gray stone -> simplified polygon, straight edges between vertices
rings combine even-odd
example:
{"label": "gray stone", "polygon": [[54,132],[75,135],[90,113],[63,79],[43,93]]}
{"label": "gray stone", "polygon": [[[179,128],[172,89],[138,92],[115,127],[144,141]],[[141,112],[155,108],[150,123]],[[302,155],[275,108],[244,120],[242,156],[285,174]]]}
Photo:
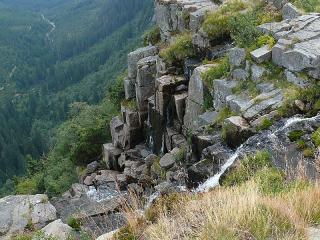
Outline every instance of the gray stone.
{"label": "gray stone", "polygon": [[215,80],[214,83],[214,88],[213,92],[214,98],[214,107],[217,111],[227,106],[227,97],[231,95],[232,95],[232,90],[237,86],[237,82],[235,81],[230,81],[223,79],[225,80]]}
{"label": "gray stone", "polygon": [[298,9],[291,3],[287,3],[283,6],[282,11],[282,15],[284,20],[290,19],[289,20],[296,18],[301,15]]}
{"label": "gray stone", "polygon": [[187,146],[187,141],[185,137],[181,134],[176,135],[172,136],[172,148],[183,148]]}
{"label": "gray stone", "polygon": [[210,39],[207,35],[207,34],[203,32],[199,32],[195,34],[192,37],[192,41],[193,45],[201,49],[206,49],[210,47]]}
{"label": "gray stone", "polygon": [[294,73],[286,69],[285,71],[285,75],[288,82],[292,83],[299,87],[307,87],[309,85],[307,81],[308,80],[302,79],[304,78],[299,77]]}
{"label": "gray stone", "polygon": [[224,133],[224,137],[226,141],[229,146],[234,148],[237,147],[250,137],[253,133],[250,128],[250,126],[246,120],[240,116],[234,116],[226,119],[223,126]]}
{"label": "gray stone", "polygon": [[94,172],[99,168],[100,164],[96,161],[89,163],[86,168],[86,172],[89,174]]}
{"label": "gray stone", "polygon": [[88,187],[85,185],[77,183],[74,183],[69,190],[71,196],[74,197],[78,198],[81,197],[81,196],[86,194],[88,190]]}
{"label": "gray stone", "polygon": [[119,232],[119,229],[117,229],[108,233],[106,233],[98,237],[96,240],[112,240],[114,239],[114,235],[118,232]]}
{"label": "gray stone", "polygon": [[114,117],[110,122],[110,130],[111,132],[113,145],[118,148],[123,149],[125,148],[124,141],[125,136],[124,133],[124,124],[120,118],[118,117]]}
{"label": "gray stone", "polygon": [[244,81],[248,79],[249,75],[248,71],[247,71],[243,69],[234,69],[231,73],[231,78],[234,80],[242,80]]}
{"label": "gray stone", "polygon": [[277,43],[272,49],[272,59],[273,63],[274,63],[279,66],[282,66],[282,60],[284,52],[287,50],[292,43],[292,40],[280,39]]}
{"label": "gray stone", "polygon": [[186,100],[188,96],[189,95],[185,92],[180,94],[176,94],[175,93],[174,98],[176,113],[177,117],[181,124],[182,123],[183,125],[183,120],[185,112],[186,104]]}
{"label": "gray stone", "polygon": [[121,174],[119,173],[121,172],[110,170],[102,170],[97,173],[97,174],[94,181],[96,185],[107,185],[114,186],[117,180],[117,175]]}
{"label": "gray stone", "polygon": [[226,98],[227,107],[228,106],[232,112],[241,113],[245,111],[253,105],[254,103],[250,101],[251,99],[246,95],[231,95]]}
{"label": "gray stone", "polygon": [[124,85],[125,97],[127,100],[135,98],[136,94],[135,85],[135,80],[131,79],[125,79],[124,81]]}
{"label": "gray stone", "polygon": [[307,228],[306,230],[308,237],[309,240],[320,240],[320,229],[312,227]]}
{"label": "gray stone", "polygon": [[173,149],[171,152],[170,152],[164,155],[160,160],[160,164],[161,168],[165,169],[166,170],[167,170],[173,167],[176,162],[176,157],[175,157],[178,153],[181,150],[178,148]]}
{"label": "gray stone", "polygon": [[108,143],[103,145],[102,154],[103,152],[103,160],[106,164],[109,169],[115,169],[115,170],[119,169],[118,160],[122,152],[122,150],[118,148],[114,147],[112,143]]}
{"label": "gray stone", "polygon": [[256,61],[259,64],[270,60],[272,56],[272,50],[268,47],[270,46],[266,45],[262,47],[251,52],[251,56],[255,62]]}
{"label": "gray stone", "polygon": [[48,201],[48,197],[42,193],[37,195],[24,195],[8,196],[4,198],[0,199],[0,238],[5,240],[10,239],[13,235],[21,233],[24,231],[28,224],[32,224],[36,229],[40,229],[50,222],[56,219],[56,210],[54,206]]}
{"label": "gray stone", "polygon": [[239,67],[245,64],[246,56],[246,50],[242,48],[236,48],[230,49],[228,54],[229,58],[230,65],[233,67]]}
{"label": "gray stone", "polygon": [[287,1],[288,0],[267,0],[269,4],[270,3],[273,4],[277,9],[281,9]]}
{"label": "gray stone", "polygon": [[52,222],[40,230],[47,236],[56,238],[60,240],[66,240],[71,236],[73,229],[69,226],[61,221],[61,219],[59,219]]}
{"label": "gray stone", "polygon": [[200,115],[199,116],[199,121],[198,119],[199,125],[200,126],[208,125],[213,123],[215,123],[213,122],[217,119],[218,115],[218,112],[214,111],[210,111],[212,112],[205,112],[204,114]]}
{"label": "gray stone", "polygon": [[251,67],[251,77],[253,81],[257,82],[261,80],[264,75],[266,71],[266,69],[264,67],[256,65],[257,64],[253,64]]}
{"label": "gray stone", "polygon": [[137,65],[138,61],[144,58],[151,56],[155,56],[158,52],[157,48],[153,46],[148,46],[146,47],[137,49],[137,50],[128,54],[128,77],[131,79],[135,79],[137,75]]}
{"label": "gray stone", "polygon": [[154,154],[150,154],[150,155],[146,157],[144,161],[147,166],[150,167],[152,166],[154,162],[158,160],[158,156]]}

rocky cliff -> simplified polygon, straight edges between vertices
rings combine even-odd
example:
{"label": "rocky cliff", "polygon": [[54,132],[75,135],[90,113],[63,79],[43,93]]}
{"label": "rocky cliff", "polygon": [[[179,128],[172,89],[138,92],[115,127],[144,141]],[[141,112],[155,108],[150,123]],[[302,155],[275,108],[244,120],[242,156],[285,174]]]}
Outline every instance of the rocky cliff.
{"label": "rocky cliff", "polygon": [[[116,229],[124,223],[124,218],[117,213],[128,191],[144,197],[150,202],[158,195],[173,191],[184,191],[188,189],[204,192],[218,185],[221,178],[246,155],[261,151],[267,151],[270,155],[274,165],[288,174],[288,178],[296,178],[302,176],[314,180],[319,178],[319,151],[316,137],[319,126],[317,82],[320,78],[320,13],[304,14],[288,1],[270,0],[265,5],[265,9],[271,9],[282,16],[282,21],[266,22],[256,27],[258,36],[268,40],[249,48],[242,48],[229,36],[214,38],[206,29],[204,22],[209,15],[223,10],[229,1],[194,0],[155,0],[155,19],[161,38],[157,44],[140,48],[128,54],[128,75],[124,80],[125,98],[121,105],[121,115],[113,118],[109,125],[113,141],[102,146],[103,164],[95,162],[89,165],[80,185],[74,185],[72,189],[61,198],[52,200],[60,217],[65,220],[71,215],[83,219],[89,217],[108,224],[100,233]],[[246,8],[238,10],[241,14],[246,12]],[[87,223],[85,227],[90,228],[93,224]],[[188,41],[183,40],[183,36],[187,36]],[[108,217],[101,220],[102,214]],[[174,50],[167,50],[174,46]]]}

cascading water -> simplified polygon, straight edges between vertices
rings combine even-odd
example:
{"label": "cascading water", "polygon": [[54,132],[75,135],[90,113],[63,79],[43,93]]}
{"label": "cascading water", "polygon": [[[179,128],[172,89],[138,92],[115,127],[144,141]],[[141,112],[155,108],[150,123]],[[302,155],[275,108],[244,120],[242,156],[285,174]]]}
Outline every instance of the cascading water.
{"label": "cascading water", "polygon": [[[235,162],[242,152],[244,148],[244,144],[243,143],[236,151],[226,162],[221,168],[219,172],[198,186],[195,190],[197,192],[206,192],[215,187],[219,185],[219,181],[221,177],[233,164]],[[284,125],[276,129],[267,135],[267,138],[272,139],[270,140],[277,138],[276,134],[286,129],[296,123],[303,122],[308,122],[319,121],[320,119],[320,115],[316,115],[318,116],[307,118],[293,117],[289,119],[288,118]],[[248,141],[250,140],[249,138]]]}

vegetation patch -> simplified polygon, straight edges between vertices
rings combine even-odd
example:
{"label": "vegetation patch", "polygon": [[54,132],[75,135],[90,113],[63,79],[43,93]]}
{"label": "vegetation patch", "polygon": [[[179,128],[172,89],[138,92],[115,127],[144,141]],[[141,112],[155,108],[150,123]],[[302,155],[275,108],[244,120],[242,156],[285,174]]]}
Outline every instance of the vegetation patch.
{"label": "vegetation patch", "polygon": [[144,46],[148,46],[149,44],[153,45],[157,45],[161,40],[160,29],[158,26],[155,26],[153,27],[143,35],[143,40]]}
{"label": "vegetation patch", "polygon": [[184,60],[191,57],[195,56],[196,53],[193,46],[191,34],[187,33],[185,33],[185,34],[177,36],[175,41],[172,43],[167,47],[162,50],[161,49],[160,56],[170,65],[180,66],[182,65]]}
{"label": "vegetation patch", "polygon": [[203,73],[202,73],[201,77],[209,89],[212,89],[214,85],[214,80],[220,79],[224,77],[227,77],[230,71],[230,66],[229,62],[228,57],[223,57],[213,62],[209,62],[215,65],[208,70]]}
{"label": "vegetation patch", "polygon": [[303,136],[305,135],[304,131],[300,130],[294,130],[290,132],[289,131],[288,137],[292,143],[293,142],[294,142],[298,140]]}
{"label": "vegetation patch", "polygon": [[268,118],[264,118],[261,123],[257,128],[258,131],[265,130],[269,129],[273,124],[274,122],[273,120]]}

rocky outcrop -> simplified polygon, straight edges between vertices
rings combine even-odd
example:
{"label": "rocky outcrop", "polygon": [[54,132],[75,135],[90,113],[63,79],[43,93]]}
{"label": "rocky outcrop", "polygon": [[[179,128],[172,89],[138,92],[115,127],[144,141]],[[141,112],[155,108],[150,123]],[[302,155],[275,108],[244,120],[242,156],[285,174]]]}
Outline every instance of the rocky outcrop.
{"label": "rocky outcrop", "polygon": [[281,22],[267,23],[260,26],[259,29],[263,32],[273,35],[278,41],[276,45],[272,49],[272,59],[274,63],[285,68],[290,71],[295,72],[307,72],[311,77],[319,79],[319,72],[320,64],[319,66],[320,48],[320,32],[319,28],[320,24],[320,15],[317,13],[311,13],[311,14],[295,17]]}
{"label": "rocky outcrop", "polygon": [[205,13],[208,11],[212,11],[218,8],[218,5],[214,4],[211,0],[179,0],[175,1],[167,0],[155,0],[155,12],[156,24],[160,29],[161,37],[162,41],[166,42],[170,41],[174,34],[184,32],[188,30],[195,34],[199,30],[204,19]]}
{"label": "rocky outcrop", "polygon": [[0,239],[11,239],[11,236],[17,234],[24,232],[26,230],[36,228],[34,229],[39,229],[43,227],[50,222],[55,220],[57,218],[56,214],[56,210],[54,206],[48,201],[48,197],[42,193],[38,195],[22,195],[10,196],[0,199]]}

